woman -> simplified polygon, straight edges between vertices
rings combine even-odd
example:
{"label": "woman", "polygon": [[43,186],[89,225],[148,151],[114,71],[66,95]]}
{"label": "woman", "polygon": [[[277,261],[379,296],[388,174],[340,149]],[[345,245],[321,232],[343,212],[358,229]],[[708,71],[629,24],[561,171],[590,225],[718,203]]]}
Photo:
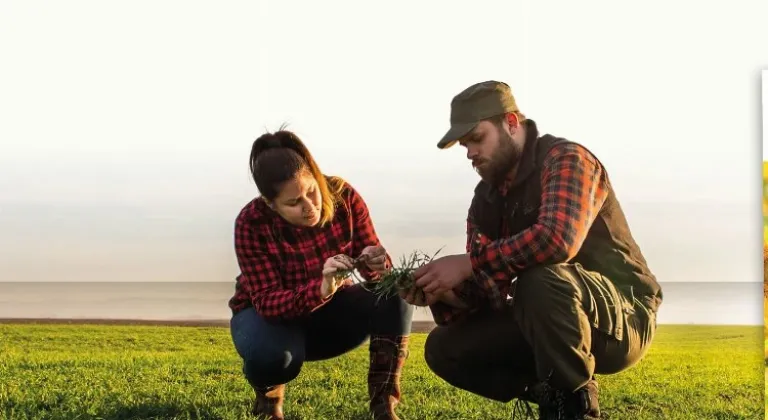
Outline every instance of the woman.
{"label": "woman", "polygon": [[354,266],[365,280],[375,281],[391,267],[391,259],[380,244],[365,202],[353,187],[338,178],[324,176],[302,141],[292,132],[283,130],[262,135],[253,144],[250,157],[250,169],[260,195],[241,210],[235,222],[235,250],[241,273],[237,278],[236,291],[229,303],[232,312],[231,331],[234,344],[244,363],[243,372],[256,393],[253,414],[282,420],[285,384],[297,377],[304,362],[334,358],[356,348],[369,338],[370,361],[368,375],[369,408],[376,419],[397,419],[394,409],[400,398],[400,375],[406,357],[413,308],[398,296],[377,300],[375,296],[342,273]]}

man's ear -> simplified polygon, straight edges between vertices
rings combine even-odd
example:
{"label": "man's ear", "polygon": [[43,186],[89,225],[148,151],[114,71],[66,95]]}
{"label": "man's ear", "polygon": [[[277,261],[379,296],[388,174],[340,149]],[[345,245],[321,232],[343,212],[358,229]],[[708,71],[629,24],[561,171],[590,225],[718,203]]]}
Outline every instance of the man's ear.
{"label": "man's ear", "polygon": [[267,205],[267,206],[273,210],[275,209],[275,207],[274,202],[265,198],[264,197],[264,201]]}
{"label": "man's ear", "polygon": [[509,113],[505,116],[507,117],[507,122],[511,131],[513,132],[519,128],[520,123],[517,114],[513,113]]}

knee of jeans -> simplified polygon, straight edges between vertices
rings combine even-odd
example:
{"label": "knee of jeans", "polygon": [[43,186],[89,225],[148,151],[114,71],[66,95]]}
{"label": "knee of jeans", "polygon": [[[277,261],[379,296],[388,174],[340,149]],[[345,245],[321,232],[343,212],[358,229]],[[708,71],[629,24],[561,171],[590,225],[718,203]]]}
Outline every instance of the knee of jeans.
{"label": "knee of jeans", "polygon": [[455,363],[451,362],[452,358],[449,352],[452,347],[449,341],[448,331],[442,327],[435,327],[428,335],[424,347],[424,355],[425,361],[430,370],[440,377],[452,376]]}
{"label": "knee of jeans", "polygon": [[269,345],[265,346],[253,346],[246,350],[243,355],[245,372],[248,376],[260,378],[271,383],[285,383],[295,378],[299,373],[304,362],[305,356],[304,349],[298,346],[282,346]]}

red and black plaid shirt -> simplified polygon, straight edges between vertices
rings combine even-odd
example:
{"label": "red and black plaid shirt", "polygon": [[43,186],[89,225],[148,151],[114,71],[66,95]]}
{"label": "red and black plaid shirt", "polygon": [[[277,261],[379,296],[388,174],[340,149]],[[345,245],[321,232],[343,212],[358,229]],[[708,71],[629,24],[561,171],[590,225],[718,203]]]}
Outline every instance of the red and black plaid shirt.
{"label": "red and black plaid shirt", "polygon": [[[256,198],[243,208],[236,219],[234,237],[235,253],[241,272],[237,279],[236,290],[228,305],[234,313],[252,305],[262,317],[274,319],[292,319],[308,314],[322,305],[328,300],[321,297],[322,269],[326,260],[338,254],[344,254],[356,259],[367,246],[380,245],[366,203],[352,186],[346,183],[342,193],[344,203],[339,203],[333,220],[324,227],[300,227],[289,223],[268,207],[261,198]],[[358,270],[361,276],[368,280],[376,280],[376,275],[366,269]],[[387,255],[390,265],[392,259]]]}
{"label": "red and black plaid shirt", "polygon": [[463,310],[440,303],[430,306],[436,323],[446,324],[484,307],[499,307],[505,303],[512,281],[518,272],[532,266],[566,262],[576,255],[608,194],[608,179],[603,167],[584,147],[571,143],[553,147],[543,161],[541,177],[542,190],[540,211],[537,223],[513,236],[503,231],[503,238],[493,242],[478,232],[476,227],[468,221],[466,250],[469,254],[473,270],[473,279],[463,282],[455,292],[470,308]]}

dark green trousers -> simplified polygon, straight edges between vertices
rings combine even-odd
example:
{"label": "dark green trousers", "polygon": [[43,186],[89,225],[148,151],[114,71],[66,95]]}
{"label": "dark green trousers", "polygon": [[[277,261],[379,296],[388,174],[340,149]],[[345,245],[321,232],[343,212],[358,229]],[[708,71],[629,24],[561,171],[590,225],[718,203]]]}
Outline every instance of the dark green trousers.
{"label": "dark green trousers", "polygon": [[518,276],[511,305],[500,311],[485,311],[453,324],[438,326],[428,335],[425,348],[425,359],[431,370],[453,386],[499,401],[508,401],[519,396],[528,385],[549,379],[554,386],[569,391],[574,391],[584,385],[596,374],[614,374],[634,366],[646,353],[655,334],[658,303],[633,295],[631,290],[620,290],[601,274],[587,271],[577,264],[559,264],[534,268]]}

